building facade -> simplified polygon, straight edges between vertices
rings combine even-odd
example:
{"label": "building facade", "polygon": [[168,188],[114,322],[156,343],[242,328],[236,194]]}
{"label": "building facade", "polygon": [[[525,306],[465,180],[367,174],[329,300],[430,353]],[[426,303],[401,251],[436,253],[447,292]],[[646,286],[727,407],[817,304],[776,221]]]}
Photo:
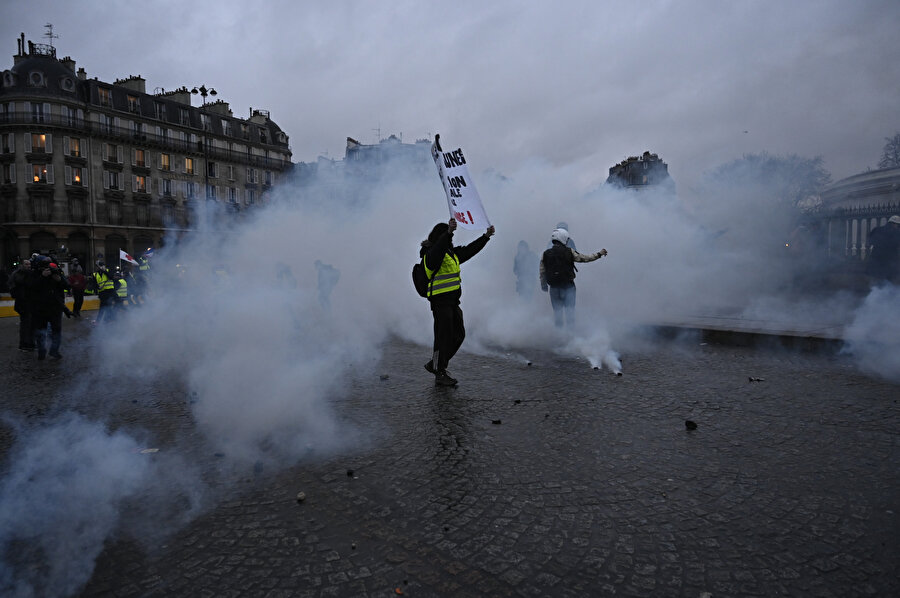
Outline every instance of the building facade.
{"label": "building facade", "polygon": [[675,189],[675,184],[668,172],[668,165],[656,155],[646,150],[641,157],[632,156],[610,168],[606,183],[613,185],[636,190],[654,188],[662,188],[667,191],[674,193]]}
{"label": "building facade", "polygon": [[202,106],[191,106],[191,91],[184,87],[168,92],[148,94],[142,77],[132,76],[109,83],[90,78],[69,56],[58,60],[54,46],[26,42],[22,34],[12,68],[0,73],[0,267],[36,251],[78,258],[88,265],[100,254],[117,260],[119,248],[136,255],[148,247],[159,247],[196,229],[199,209],[213,201],[227,209],[215,211],[232,220],[266,200],[266,194],[292,167],[289,139],[264,110],[253,110],[247,119],[236,118],[225,101],[205,101],[216,92],[201,86]]}
{"label": "building facade", "polygon": [[900,215],[900,168],[888,168],[865,172],[845,178],[828,186],[822,193],[822,207],[818,215],[826,232],[828,252],[831,256],[862,260],[866,259],[870,248],[868,240],[869,233],[876,227],[883,226],[892,215]]}

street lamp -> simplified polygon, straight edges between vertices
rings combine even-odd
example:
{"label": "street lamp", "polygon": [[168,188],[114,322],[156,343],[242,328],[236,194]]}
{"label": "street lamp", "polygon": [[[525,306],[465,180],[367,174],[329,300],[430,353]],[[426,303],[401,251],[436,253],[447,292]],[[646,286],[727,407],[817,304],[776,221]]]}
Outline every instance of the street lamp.
{"label": "street lamp", "polygon": [[198,87],[194,87],[190,92],[195,95],[199,94],[202,98],[202,104],[200,108],[201,116],[201,124],[204,132],[202,150],[204,159],[205,181],[205,187],[204,191],[206,199],[210,199],[209,174],[208,151],[208,141],[207,128],[209,124],[204,117],[208,117],[204,110],[206,103],[206,99],[209,95],[214,96],[218,94],[214,88],[208,88],[204,85]]}

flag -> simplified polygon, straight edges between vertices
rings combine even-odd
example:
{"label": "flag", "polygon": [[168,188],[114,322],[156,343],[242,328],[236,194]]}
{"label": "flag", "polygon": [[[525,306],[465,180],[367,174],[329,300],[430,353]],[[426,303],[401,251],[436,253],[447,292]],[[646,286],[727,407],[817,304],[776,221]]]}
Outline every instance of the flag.
{"label": "flag", "polygon": [[123,260],[131,263],[135,265],[140,265],[134,258],[124,251],[125,250],[119,249],[119,257],[120,261]]}
{"label": "flag", "polygon": [[431,148],[433,158],[446,193],[450,214],[464,229],[475,230],[485,229],[491,226],[485,212],[479,195],[468,171],[465,156],[460,148],[450,152],[443,152],[439,142],[439,135],[435,135],[435,141]]}

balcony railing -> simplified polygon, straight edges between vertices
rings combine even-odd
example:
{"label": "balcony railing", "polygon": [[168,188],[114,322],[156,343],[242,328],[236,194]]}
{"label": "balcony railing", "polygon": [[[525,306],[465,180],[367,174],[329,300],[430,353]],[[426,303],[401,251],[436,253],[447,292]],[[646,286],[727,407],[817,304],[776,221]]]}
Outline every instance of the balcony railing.
{"label": "balcony railing", "polygon": [[250,153],[218,148],[207,145],[205,153],[203,139],[196,142],[185,141],[168,136],[145,132],[137,133],[129,127],[118,127],[83,119],[57,115],[44,115],[38,123],[30,112],[0,113],[0,125],[32,125],[38,128],[63,128],[75,130],[89,136],[103,137],[134,145],[149,145],[182,153],[205,156],[210,159],[215,159],[278,170],[282,170],[290,166],[291,161],[281,159],[255,155]]}

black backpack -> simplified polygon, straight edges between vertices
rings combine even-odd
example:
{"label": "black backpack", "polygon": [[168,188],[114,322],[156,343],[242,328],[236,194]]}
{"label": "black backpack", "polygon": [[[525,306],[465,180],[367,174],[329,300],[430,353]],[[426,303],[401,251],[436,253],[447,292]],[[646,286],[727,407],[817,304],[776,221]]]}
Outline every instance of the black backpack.
{"label": "black backpack", "polygon": [[433,280],[434,276],[437,272],[437,270],[434,272],[431,279],[428,278],[422,260],[421,260],[413,266],[412,273],[412,279],[415,287],[419,295],[424,298],[427,298],[428,289]]}
{"label": "black backpack", "polygon": [[573,281],[575,277],[575,267],[570,248],[560,244],[554,244],[551,248],[546,250],[543,255],[544,274],[548,284],[551,286],[565,286]]}

